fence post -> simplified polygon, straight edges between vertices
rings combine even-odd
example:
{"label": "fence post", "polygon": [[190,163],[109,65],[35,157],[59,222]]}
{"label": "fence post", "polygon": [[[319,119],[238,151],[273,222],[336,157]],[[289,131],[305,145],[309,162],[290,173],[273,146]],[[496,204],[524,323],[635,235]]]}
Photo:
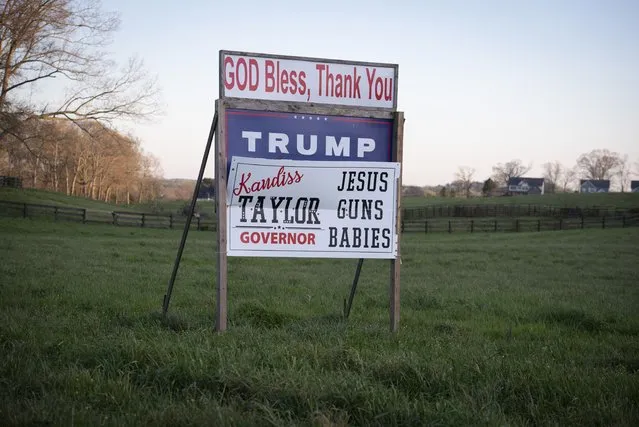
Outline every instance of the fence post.
{"label": "fence post", "polygon": [[451,220],[449,220],[448,223],[448,232],[451,233],[452,231],[452,227]]}
{"label": "fence post", "polygon": [[141,222],[141,227],[143,228],[145,225],[145,213],[142,213]]}
{"label": "fence post", "polygon": [[87,222],[87,209],[85,209],[87,208],[83,209],[83,217],[82,222],[85,223]]}
{"label": "fence post", "polygon": [[626,226],[626,218],[624,214],[622,217],[622,228],[625,228]]}
{"label": "fence post", "polygon": [[199,215],[197,218],[197,231],[200,231],[200,219],[201,219]]}
{"label": "fence post", "polygon": [[515,231],[518,232],[519,232],[519,219],[516,219],[515,222]]}
{"label": "fence post", "polygon": [[584,229],[584,217],[582,213],[581,218],[581,229]]}
{"label": "fence post", "polygon": [[425,232],[427,235],[428,231],[428,222],[429,221],[425,220]]}
{"label": "fence post", "polygon": [[27,205],[28,204],[24,203],[23,208],[23,218],[27,218]]}
{"label": "fence post", "polygon": [[498,226],[497,219],[495,219],[494,222],[494,232],[497,232]]}
{"label": "fence post", "polygon": [[401,222],[401,233],[404,233],[405,229],[405,223],[403,219]]}
{"label": "fence post", "polygon": [[112,222],[113,225],[117,225],[117,214],[114,212],[112,212],[113,221]]}
{"label": "fence post", "polygon": [[170,213],[169,218],[169,228],[172,229],[173,227],[173,218],[172,213]]}
{"label": "fence post", "polygon": [[471,219],[470,228],[470,232],[473,233],[474,231],[474,220]]}
{"label": "fence post", "polygon": [[604,216],[602,216],[602,228],[605,229],[605,222],[606,222],[605,220],[606,218],[604,213]]}
{"label": "fence post", "polygon": [[542,220],[538,219],[537,224],[537,231],[540,232],[541,230],[541,221]]}
{"label": "fence post", "polygon": [[563,228],[563,218],[559,218],[559,230],[561,231]]}

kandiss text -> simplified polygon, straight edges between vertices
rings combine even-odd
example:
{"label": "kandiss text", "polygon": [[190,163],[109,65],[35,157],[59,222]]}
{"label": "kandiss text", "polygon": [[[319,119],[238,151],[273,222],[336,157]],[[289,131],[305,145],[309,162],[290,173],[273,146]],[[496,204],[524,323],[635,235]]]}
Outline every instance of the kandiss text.
{"label": "kandiss text", "polygon": [[298,171],[285,171],[285,169],[282,165],[278,171],[277,175],[257,180],[251,180],[252,174],[251,172],[243,172],[240,178],[240,182],[237,187],[234,188],[233,193],[234,195],[239,196],[242,194],[248,194],[265,190],[277,187],[283,187],[301,182],[303,175]]}

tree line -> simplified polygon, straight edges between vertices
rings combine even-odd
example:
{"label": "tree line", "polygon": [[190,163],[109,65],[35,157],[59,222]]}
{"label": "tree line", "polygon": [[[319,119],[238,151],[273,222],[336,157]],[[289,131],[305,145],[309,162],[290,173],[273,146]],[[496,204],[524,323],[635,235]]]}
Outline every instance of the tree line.
{"label": "tree line", "polygon": [[120,23],[118,15],[102,11],[99,0],[2,0],[0,4],[0,174],[18,176],[29,186],[116,202],[142,201],[158,195],[158,180],[161,175],[159,163],[153,156],[144,153],[136,137],[118,132],[116,125],[125,120],[138,121],[159,114],[159,90],[154,79],[148,76],[140,59],[133,56],[125,65],[115,63],[105,49],[112,35],[118,28]]}
{"label": "tree line", "polygon": [[91,121],[73,121],[66,119],[50,118],[28,121],[19,127],[18,136],[10,135],[6,136],[0,149],[0,167],[7,175],[21,177],[24,186],[61,192],[71,195],[118,203],[142,202],[154,199],[160,195],[162,172],[159,161],[153,155],[144,153],[139,141],[135,138]]}
{"label": "tree line", "polygon": [[[567,166],[558,161],[545,162],[542,166],[542,173],[538,176],[529,176],[533,163],[527,164],[518,159],[496,164],[492,168],[492,175],[483,181],[477,181],[476,176],[476,170],[468,166],[460,166],[455,174],[455,180],[439,188],[439,195],[453,197],[470,197],[474,194],[490,195],[500,188],[505,187],[511,178],[522,177],[536,177],[544,179],[544,193],[572,192],[577,190],[580,180],[611,180],[611,186],[615,186],[622,192],[630,190],[630,181],[633,176],[639,176],[639,161],[632,164],[627,154],[622,154],[606,149],[596,149],[578,156],[574,165]],[[413,194],[418,189],[412,189]]]}

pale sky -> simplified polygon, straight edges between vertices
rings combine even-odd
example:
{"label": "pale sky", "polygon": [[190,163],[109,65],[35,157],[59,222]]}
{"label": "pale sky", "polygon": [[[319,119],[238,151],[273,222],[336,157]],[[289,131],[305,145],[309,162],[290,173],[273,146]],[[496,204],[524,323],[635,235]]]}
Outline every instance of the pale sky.
{"label": "pale sky", "polygon": [[[122,61],[134,53],[142,56],[148,69],[159,78],[166,114],[151,125],[133,126],[132,130],[143,142],[143,148],[160,158],[166,178],[196,178],[218,95],[218,55],[219,49],[399,64],[398,108],[405,112],[404,161],[403,182],[407,185],[435,185],[452,181],[459,165],[475,167],[479,181],[488,177],[494,164],[517,158],[534,166],[530,176],[540,176],[542,163],[556,159],[572,167],[579,154],[601,147],[630,155],[631,161],[639,161],[639,1],[542,0],[528,1],[429,1],[327,0],[320,2],[286,1],[154,1],[104,0],[104,8],[121,13],[122,25],[111,48]],[[213,161],[210,157],[205,176],[213,177]]]}

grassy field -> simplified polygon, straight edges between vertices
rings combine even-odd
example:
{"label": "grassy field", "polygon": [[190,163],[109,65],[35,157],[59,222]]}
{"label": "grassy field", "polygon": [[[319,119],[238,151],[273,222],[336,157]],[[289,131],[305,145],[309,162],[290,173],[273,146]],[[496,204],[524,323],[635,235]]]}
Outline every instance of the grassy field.
{"label": "grassy field", "polygon": [[224,335],[213,332],[215,281],[214,233],[190,233],[166,322],[159,314],[180,235],[179,231],[135,229],[0,218],[0,352],[0,417],[2,424],[109,425],[427,425],[639,425],[639,229],[589,230],[554,233],[403,236],[401,329],[395,337],[388,332],[388,262],[366,261],[349,321],[340,318],[357,260],[229,259],[229,330]]}

